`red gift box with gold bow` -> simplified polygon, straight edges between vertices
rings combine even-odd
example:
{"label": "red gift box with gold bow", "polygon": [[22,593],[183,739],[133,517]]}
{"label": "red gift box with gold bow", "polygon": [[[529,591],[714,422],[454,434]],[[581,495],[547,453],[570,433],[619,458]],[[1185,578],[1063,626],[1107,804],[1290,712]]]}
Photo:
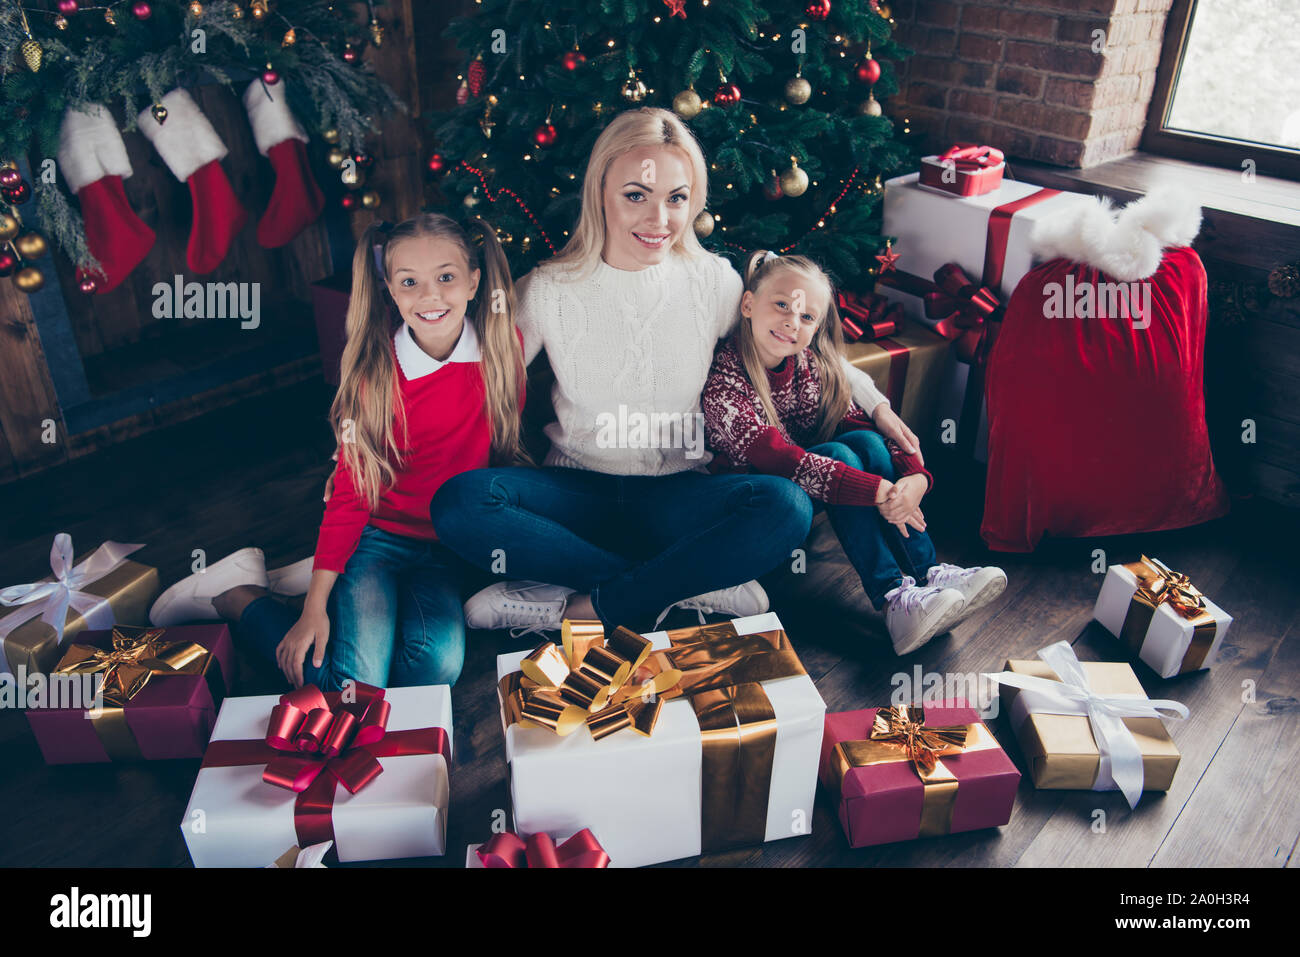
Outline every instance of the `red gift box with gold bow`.
{"label": "red gift box with gold bow", "polygon": [[972,707],[959,698],[924,706],[903,706],[826,714],[819,778],[837,801],[839,818],[851,847],[862,847],[1000,826],[1008,823],[1021,776]]}

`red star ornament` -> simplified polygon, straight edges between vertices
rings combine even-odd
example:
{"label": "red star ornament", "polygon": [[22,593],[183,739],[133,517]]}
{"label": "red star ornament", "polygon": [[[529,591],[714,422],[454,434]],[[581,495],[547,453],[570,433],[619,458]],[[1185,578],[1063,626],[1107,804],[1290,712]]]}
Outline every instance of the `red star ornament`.
{"label": "red star ornament", "polygon": [[884,273],[896,270],[896,260],[900,258],[900,255],[892,251],[892,247],[887,243],[886,252],[875,256],[879,264],[879,274],[883,275]]}
{"label": "red star ornament", "polygon": [[674,16],[679,16],[684,19],[688,18],[684,11],[685,0],[664,0],[665,5],[670,9],[670,18]]}

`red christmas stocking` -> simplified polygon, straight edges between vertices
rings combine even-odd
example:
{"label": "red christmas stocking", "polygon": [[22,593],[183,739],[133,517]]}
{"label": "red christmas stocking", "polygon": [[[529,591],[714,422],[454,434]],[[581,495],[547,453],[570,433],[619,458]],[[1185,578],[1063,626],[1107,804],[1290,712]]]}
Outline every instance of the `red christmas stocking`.
{"label": "red christmas stocking", "polygon": [[324,198],[309,168],[305,148],[308,137],[290,111],[284,95],[284,80],[269,85],[259,79],[250,84],[243,97],[258,150],[271,161],[275,174],[275,184],[268,206],[257,225],[257,240],[264,248],[276,248],[287,244],[307,226],[318,218],[324,206]]}
{"label": "red christmas stocking", "polygon": [[105,292],[118,286],[146,256],[155,241],[155,233],[130,209],[121,179],[131,176],[133,171],[117,125],[108,110],[100,104],[90,104],[83,110],[67,109],[61,126],[57,158],[60,169],[74,194],[79,198],[88,247],[99,264],[97,292]]}
{"label": "red christmas stocking", "polygon": [[247,222],[247,213],[235,196],[220,162],[228,152],[222,140],[187,92],[179,88],[167,94],[161,102],[167,113],[162,124],[152,115],[152,109],[142,110],[137,119],[140,130],[150,141],[174,175],[188,184],[192,198],[193,218],[187,249],[187,263],[195,274],[205,274],[214,270],[225,257],[233,240]]}

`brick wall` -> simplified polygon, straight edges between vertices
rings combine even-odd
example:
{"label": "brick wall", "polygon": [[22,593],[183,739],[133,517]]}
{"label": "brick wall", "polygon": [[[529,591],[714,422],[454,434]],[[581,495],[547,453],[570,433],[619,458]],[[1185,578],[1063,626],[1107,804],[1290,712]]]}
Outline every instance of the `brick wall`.
{"label": "brick wall", "polygon": [[[1074,167],[1089,167],[1132,151],[1139,143],[1154,85],[1171,0],[1018,0],[1014,4],[995,0],[897,0],[892,5],[899,41],[917,51],[901,68],[900,93],[887,108],[891,116],[908,119],[928,150],[938,150],[956,141],[977,141],[1002,148],[1008,156]],[[1104,31],[1104,41],[1095,44],[1097,30]]]}

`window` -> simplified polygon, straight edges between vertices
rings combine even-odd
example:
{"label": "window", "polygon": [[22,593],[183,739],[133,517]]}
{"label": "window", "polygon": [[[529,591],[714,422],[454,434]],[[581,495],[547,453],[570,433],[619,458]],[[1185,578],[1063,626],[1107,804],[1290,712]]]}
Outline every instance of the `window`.
{"label": "window", "polygon": [[1142,146],[1147,151],[1238,169],[1250,168],[1261,174],[1300,179],[1300,73],[1294,65],[1300,62],[1300,3],[1295,0],[1175,0],[1168,17],[1163,49]]}

